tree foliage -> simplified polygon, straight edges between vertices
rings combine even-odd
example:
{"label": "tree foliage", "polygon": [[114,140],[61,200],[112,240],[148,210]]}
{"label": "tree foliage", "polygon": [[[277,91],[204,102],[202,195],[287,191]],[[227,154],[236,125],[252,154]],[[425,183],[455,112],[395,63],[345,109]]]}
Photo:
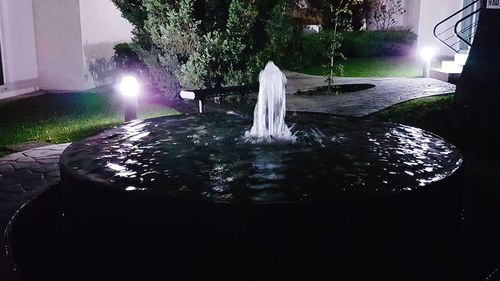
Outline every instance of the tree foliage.
{"label": "tree foliage", "polygon": [[352,12],[350,8],[351,1],[347,0],[341,0],[335,4],[330,4],[329,8],[333,18],[334,25],[333,32],[326,32],[325,35],[327,35],[326,40],[330,46],[327,51],[327,56],[329,57],[328,72],[326,76],[326,81],[328,84],[328,92],[330,93],[332,90],[333,81],[335,76],[343,75],[343,65],[338,62],[341,60],[345,60],[345,57],[339,50],[341,46],[342,37],[338,30],[339,26],[343,27],[344,31],[349,31],[352,29],[351,26]]}
{"label": "tree foliage", "polygon": [[403,0],[367,0],[368,13],[368,23],[375,26],[376,30],[388,30],[395,27],[397,17],[406,13],[406,11],[403,6]]}
{"label": "tree foliage", "polygon": [[135,50],[141,59],[148,67],[154,85],[168,96],[174,98],[181,87],[195,89],[209,87],[216,87],[249,83],[255,75],[251,62],[256,60],[251,56],[256,54],[252,49],[253,30],[257,15],[256,7],[253,1],[239,0],[214,0],[210,1],[180,0],[114,0],[115,5],[122,10],[122,14],[135,26]]}
{"label": "tree foliage", "polygon": [[147,33],[144,29],[145,22],[148,18],[146,9],[143,5],[143,0],[112,0],[113,2],[122,13],[122,16],[130,22],[134,27],[133,33],[135,42],[146,48],[150,47],[150,39]]}
{"label": "tree foliage", "polygon": [[[247,84],[255,81],[259,71],[269,59],[279,63],[286,60],[287,54],[300,48],[301,28],[293,19],[292,14],[299,0],[166,0],[112,0],[122,13],[135,27],[134,49],[149,70],[154,85],[168,96],[175,97],[181,87],[195,89]],[[349,28],[345,22],[349,22],[353,14],[343,13],[335,14],[335,3],[346,4],[350,8],[357,0],[333,0],[334,4],[328,6],[329,15],[336,15],[332,21],[339,30]],[[332,44],[334,50],[338,48],[338,44]],[[318,1],[322,5],[328,1]]]}
{"label": "tree foliage", "polygon": [[293,20],[291,16],[291,8],[284,3],[280,3],[273,7],[265,26],[265,33],[267,37],[267,44],[264,51],[265,56],[273,59],[278,64],[282,62],[283,57],[290,46],[293,39]]}
{"label": "tree foliage", "polygon": [[[320,12],[321,16],[323,20],[323,27],[326,29],[334,29],[336,24],[338,31],[343,31],[352,27],[353,18],[362,12],[364,5],[362,0],[307,0],[309,6]],[[350,14],[343,13],[337,17],[337,22],[335,21],[336,16],[334,15],[337,9],[342,9],[340,8],[346,7],[350,11],[356,11],[356,15],[351,12]],[[359,28],[359,24],[355,24]],[[350,23],[346,26],[345,23]]]}

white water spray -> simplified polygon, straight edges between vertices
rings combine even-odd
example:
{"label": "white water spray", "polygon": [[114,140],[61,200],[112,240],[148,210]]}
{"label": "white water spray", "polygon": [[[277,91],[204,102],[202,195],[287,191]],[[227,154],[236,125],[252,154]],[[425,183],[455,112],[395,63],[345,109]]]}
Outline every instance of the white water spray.
{"label": "white water spray", "polygon": [[245,133],[245,138],[260,141],[270,141],[274,139],[284,141],[294,141],[295,139],[285,122],[286,106],[286,90],[285,88],[287,81],[286,77],[274,63],[270,60],[259,76],[259,82],[260,82],[258,99],[254,113],[254,121],[251,130]]}

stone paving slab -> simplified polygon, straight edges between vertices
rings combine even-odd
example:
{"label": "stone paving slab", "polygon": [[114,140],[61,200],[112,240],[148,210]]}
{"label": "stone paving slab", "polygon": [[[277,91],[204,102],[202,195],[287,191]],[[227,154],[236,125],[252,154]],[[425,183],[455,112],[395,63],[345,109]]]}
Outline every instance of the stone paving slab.
{"label": "stone paving slab", "polygon": [[20,207],[28,201],[60,181],[59,165],[58,164],[60,156],[69,144],[61,144],[35,148],[25,151],[12,154],[0,159],[0,250],[0,280],[16,280],[20,279],[13,270],[13,268],[8,258],[3,250],[5,245],[4,234],[5,229],[10,219]]}
{"label": "stone paving slab", "polygon": [[403,102],[418,98],[446,94],[455,92],[456,86],[452,84],[438,80],[429,78],[353,78],[343,77],[335,78],[335,84],[372,84],[376,87],[369,89],[350,93],[346,93],[336,96],[301,96],[300,92],[310,91],[320,86],[326,86],[325,77],[308,75],[289,71],[285,71],[288,80],[287,89],[287,110],[292,111],[300,111],[326,113],[348,116],[361,117],[365,116]]}
{"label": "stone paving slab", "polygon": [[60,178],[58,162],[61,154],[69,144],[61,144],[37,148],[12,154],[0,159],[0,212],[4,200],[1,199],[7,194],[23,197],[27,200],[32,196],[42,192],[49,187],[59,182]]}

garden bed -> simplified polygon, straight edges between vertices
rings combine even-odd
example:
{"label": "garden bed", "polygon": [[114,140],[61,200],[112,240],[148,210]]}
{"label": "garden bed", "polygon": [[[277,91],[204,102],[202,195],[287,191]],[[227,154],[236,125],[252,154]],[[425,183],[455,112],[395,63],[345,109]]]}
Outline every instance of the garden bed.
{"label": "garden bed", "polygon": [[334,96],[343,94],[348,93],[361,91],[373,88],[376,86],[372,84],[341,84],[339,85],[332,85],[331,91],[329,93],[328,88],[328,86],[324,86],[316,88],[314,90],[296,93],[295,95],[315,96],[320,95],[330,95]]}

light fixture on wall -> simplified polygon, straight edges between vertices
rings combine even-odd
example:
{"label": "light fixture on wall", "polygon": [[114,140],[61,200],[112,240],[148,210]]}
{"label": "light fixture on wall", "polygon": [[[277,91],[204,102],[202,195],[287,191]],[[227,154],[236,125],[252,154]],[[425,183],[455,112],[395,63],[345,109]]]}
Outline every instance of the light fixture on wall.
{"label": "light fixture on wall", "polygon": [[124,76],[121,81],[119,88],[124,100],[124,121],[126,122],[137,119],[137,101],[140,90],[139,81],[133,76]]}
{"label": "light fixture on wall", "polygon": [[424,62],[423,72],[423,76],[427,78],[430,76],[430,72],[431,64],[432,60],[436,54],[436,50],[432,47],[423,47],[425,48],[421,49],[420,54],[421,57]]}

